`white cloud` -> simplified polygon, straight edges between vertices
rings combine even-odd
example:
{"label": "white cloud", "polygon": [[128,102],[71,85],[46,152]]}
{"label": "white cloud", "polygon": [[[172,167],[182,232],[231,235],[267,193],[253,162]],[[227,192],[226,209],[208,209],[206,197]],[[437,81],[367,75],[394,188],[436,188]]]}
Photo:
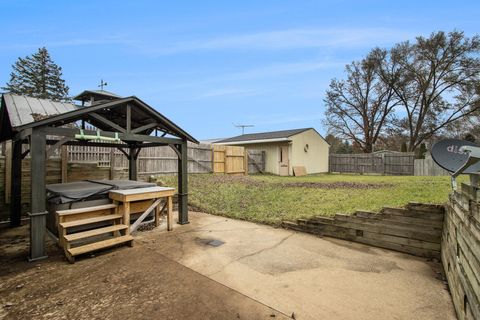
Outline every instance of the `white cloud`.
{"label": "white cloud", "polygon": [[312,113],[307,115],[289,114],[284,114],[270,115],[265,121],[265,116],[260,117],[256,120],[251,118],[250,122],[251,122],[258,126],[265,125],[272,125],[292,123],[300,122],[319,121],[324,118],[324,113]]}
{"label": "white cloud", "polygon": [[161,47],[157,48],[149,46],[148,48],[139,43],[139,47],[151,53],[162,55],[194,51],[229,50],[279,50],[309,48],[334,47],[349,47],[383,45],[405,40],[412,38],[413,34],[409,32],[402,30],[383,28],[303,28],[299,29],[290,29],[242,34],[232,35],[214,38],[180,42],[176,43],[163,43]]}
{"label": "white cloud", "polygon": [[233,96],[251,96],[256,94],[258,93],[254,90],[246,89],[228,88],[225,88],[221,89],[215,89],[207,92],[201,95],[200,94],[200,98],[210,98],[214,97]]}
{"label": "white cloud", "polygon": [[347,63],[343,61],[339,61],[324,59],[326,60],[316,60],[296,62],[284,63],[280,63],[262,66],[242,71],[229,74],[228,77],[236,79],[245,79],[269,77],[273,77],[292,74],[301,73],[311,72],[316,71],[323,69],[343,67]]}
{"label": "white cloud", "polygon": [[36,47],[42,46],[57,47],[102,45],[121,45],[133,48],[145,54],[154,55],[168,55],[196,51],[237,50],[245,51],[260,50],[281,50],[315,48],[349,47],[385,45],[413,38],[414,33],[403,30],[384,28],[299,28],[238,34],[175,42],[166,41],[161,35],[156,35],[151,33],[147,36],[143,36],[129,34],[97,35],[93,37],[66,37],[60,38],[57,34],[52,36],[53,40],[46,40],[41,43],[17,43],[2,46],[3,49],[12,49]]}

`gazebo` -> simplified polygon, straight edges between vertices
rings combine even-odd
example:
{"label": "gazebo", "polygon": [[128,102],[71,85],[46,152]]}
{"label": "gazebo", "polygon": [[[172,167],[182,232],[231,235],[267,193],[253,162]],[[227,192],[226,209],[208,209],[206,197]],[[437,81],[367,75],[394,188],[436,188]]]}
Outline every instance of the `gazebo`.
{"label": "gazebo", "polygon": [[[73,99],[83,102],[81,106],[65,103],[10,94],[3,94],[1,99],[0,114],[0,141],[12,140],[10,223],[12,227],[19,226],[21,219],[21,191],[22,159],[29,153],[31,160],[31,208],[29,213],[30,219],[30,261],[46,258],[45,247],[46,225],[46,195],[45,180],[47,156],[62,145],[93,146],[116,148],[125,154],[129,162],[129,180],[137,180],[137,159],[141,149],[160,146],[170,146],[178,156],[178,223],[184,224],[188,223],[187,199],[188,195],[187,164],[187,142],[199,143],[198,141],[174,123],[137,97],[133,96],[123,98],[103,90],[83,91]],[[85,130],[86,122],[98,129],[96,130]],[[24,144],[28,146],[25,151],[21,148]]]}

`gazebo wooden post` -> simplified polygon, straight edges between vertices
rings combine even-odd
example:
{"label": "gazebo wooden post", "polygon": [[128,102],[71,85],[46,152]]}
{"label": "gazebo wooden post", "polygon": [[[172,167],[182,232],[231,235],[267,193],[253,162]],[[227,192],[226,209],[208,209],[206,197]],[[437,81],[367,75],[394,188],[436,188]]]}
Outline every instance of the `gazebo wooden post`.
{"label": "gazebo wooden post", "polygon": [[46,210],[46,190],[45,186],[46,160],[46,135],[42,128],[33,128],[30,141],[31,165],[31,212],[29,213],[30,219],[30,254],[29,261],[39,260],[47,257],[45,252]]}
{"label": "gazebo wooden post", "polygon": [[13,146],[12,147],[11,177],[11,192],[10,215],[10,227],[17,227],[21,225],[21,187],[22,159],[22,142],[19,138],[18,140],[12,141]]}
{"label": "gazebo wooden post", "polygon": [[189,223],[188,218],[188,167],[187,140],[183,139],[183,142],[176,147],[179,152],[178,169],[178,224],[185,224]]}
{"label": "gazebo wooden post", "polygon": [[129,150],[129,158],[128,156],[129,164],[129,180],[137,180],[137,168],[138,148],[130,147]]}

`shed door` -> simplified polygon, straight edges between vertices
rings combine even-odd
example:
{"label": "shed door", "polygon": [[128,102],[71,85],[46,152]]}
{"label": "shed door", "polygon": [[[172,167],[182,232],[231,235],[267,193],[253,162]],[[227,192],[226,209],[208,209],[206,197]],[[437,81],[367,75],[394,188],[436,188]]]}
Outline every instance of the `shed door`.
{"label": "shed door", "polygon": [[282,176],[287,176],[289,175],[289,171],[288,146],[281,146],[280,148],[280,152],[279,171],[279,175]]}

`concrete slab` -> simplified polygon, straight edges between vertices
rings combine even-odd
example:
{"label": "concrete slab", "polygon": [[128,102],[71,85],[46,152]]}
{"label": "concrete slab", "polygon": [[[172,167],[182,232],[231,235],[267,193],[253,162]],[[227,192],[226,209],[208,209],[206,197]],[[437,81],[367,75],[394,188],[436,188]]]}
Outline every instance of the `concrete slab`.
{"label": "concrete slab", "polygon": [[24,227],[17,229],[0,229],[0,319],[167,319],[219,319],[285,319],[290,318],[263,304],[200,274],[138,243],[133,248],[121,247],[82,257],[73,265],[67,263],[61,251],[50,241],[48,248],[49,259],[31,263],[26,261],[28,250],[28,229]]}
{"label": "concrete slab", "polygon": [[297,319],[456,319],[450,296],[438,274],[441,267],[439,263],[396,252],[331,238],[320,238],[310,235],[222,217],[191,212],[189,225],[178,226],[168,233],[158,230],[138,234],[137,239],[147,247],[181,264],[287,315],[294,313]]}

